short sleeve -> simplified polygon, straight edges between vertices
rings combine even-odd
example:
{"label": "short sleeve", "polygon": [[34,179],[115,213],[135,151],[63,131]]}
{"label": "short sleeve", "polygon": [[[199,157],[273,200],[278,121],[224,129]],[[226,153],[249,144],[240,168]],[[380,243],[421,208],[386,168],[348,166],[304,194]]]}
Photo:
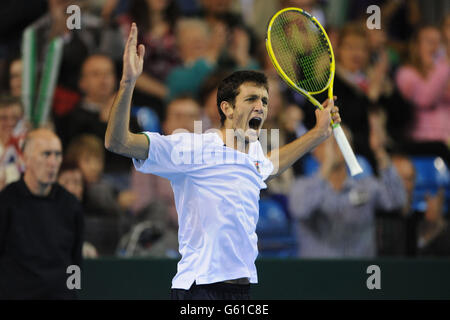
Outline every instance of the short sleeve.
{"label": "short sleeve", "polygon": [[266,157],[259,141],[254,141],[256,142],[251,143],[249,147],[249,155],[251,158],[259,163],[259,171],[262,176],[263,181],[265,181],[272,173],[274,169],[273,165],[270,159]]}
{"label": "short sleeve", "polygon": [[195,146],[194,139],[194,135],[189,133],[181,133],[165,136],[158,133],[150,132],[144,132],[149,139],[149,152],[146,160],[133,159],[133,163],[136,170],[143,173],[151,173],[171,180],[189,172],[193,166],[193,162],[192,160]]}

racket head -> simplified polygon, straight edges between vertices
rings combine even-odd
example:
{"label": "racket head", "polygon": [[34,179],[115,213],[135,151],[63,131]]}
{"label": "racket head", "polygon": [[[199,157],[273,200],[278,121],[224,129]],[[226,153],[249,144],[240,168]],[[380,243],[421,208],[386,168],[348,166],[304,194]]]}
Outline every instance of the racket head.
{"label": "racket head", "polygon": [[299,8],[290,7],[281,10],[274,14],[270,20],[268,25],[266,37],[266,47],[269,56],[275,68],[282,79],[291,87],[295,90],[304,95],[315,105],[321,108],[321,104],[310,95],[322,93],[329,88],[329,96],[333,97],[332,88],[335,70],[335,64],[334,55],[330,41],[324,29],[314,16]]}

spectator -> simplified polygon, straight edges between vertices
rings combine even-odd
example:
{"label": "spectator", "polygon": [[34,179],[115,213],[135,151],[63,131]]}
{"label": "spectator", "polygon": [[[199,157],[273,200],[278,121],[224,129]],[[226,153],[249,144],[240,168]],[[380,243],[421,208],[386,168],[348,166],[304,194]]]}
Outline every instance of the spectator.
{"label": "spectator", "polygon": [[223,69],[237,70],[244,69],[258,69],[260,65],[251,57],[255,55],[258,42],[254,32],[246,23],[241,15],[241,11],[235,10],[233,1],[227,0],[201,0],[201,6],[200,17],[206,21],[213,33],[213,38],[218,39],[222,34],[226,34],[224,41],[218,42],[219,49],[218,66]]}
{"label": "spectator", "polygon": [[20,99],[6,96],[1,96],[0,99],[0,190],[6,185],[12,182],[19,180],[20,176],[24,169],[23,158],[21,149],[26,132],[26,130],[23,118],[23,110]]}
{"label": "spectator", "polygon": [[60,140],[54,133],[47,129],[38,129],[28,133],[24,148],[24,156],[26,168],[23,178],[7,186],[0,194],[0,263],[0,299],[71,299],[76,298],[76,291],[67,289],[67,268],[72,265],[81,266],[82,260],[81,252],[82,244],[83,216],[81,206],[74,196],[56,183],[57,175],[62,159],[62,149]]}
{"label": "spectator", "polygon": [[[368,112],[376,104],[381,103],[385,105],[389,95],[392,93],[392,86],[386,85],[389,81],[388,74],[388,65],[386,55],[374,65],[372,69],[368,70],[369,57],[368,44],[366,34],[360,24],[357,24],[349,24],[343,28],[339,36],[338,46],[335,51],[337,59],[336,62],[336,74],[334,82],[334,93],[338,98],[338,102],[346,106],[341,112],[344,123],[349,127],[350,131],[355,133],[354,139],[355,151],[365,156],[375,168],[376,163],[368,143],[369,133]],[[305,120],[307,127],[311,127],[311,111],[305,111]]]}
{"label": "spectator", "polygon": [[[73,111],[66,116],[57,124],[63,140],[63,145],[67,147],[71,140],[82,134],[92,134],[103,140],[109,115],[109,110],[115,95],[116,80],[113,62],[108,56],[96,54],[88,57],[82,66],[79,82],[79,86],[84,94],[83,98]],[[123,189],[127,188],[127,183],[123,181],[128,179],[131,165],[130,161],[108,151],[105,152],[105,173],[111,176],[118,188]],[[139,129],[136,118],[132,117],[130,123],[131,130],[137,132]]]}
{"label": "spectator", "polygon": [[66,151],[65,157],[66,161],[76,163],[80,169],[85,183],[82,203],[86,216],[86,234],[85,239],[93,245],[98,251],[98,255],[112,255],[115,253],[121,234],[125,233],[130,223],[127,213],[136,199],[136,197],[133,192],[127,190],[119,191],[116,186],[104,177],[103,173],[105,154],[103,142],[97,137],[93,135],[85,134],[79,136],[70,143]]}
{"label": "spectator", "polygon": [[58,183],[75,196],[80,202],[83,200],[84,184],[82,172],[78,165],[74,163],[65,161],[62,164],[58,174]]}
{"label": "spectator", "polygon": [[19,58],[14,58],[16,59],[12,59],[9,65],[9,75],[8,79],[9,93],[11,96],[19,98],[21,97],[22,81],[22,60]]}
{"label": "spectator", "polygon": [[325,27],[326,25],[326,19],[324,10],[321,7],[317,0],[280,0],[281,7],[283,8],[294,7],[301,8],[312,15],[317,18],[320,23]]}
{"label": "spectator", "polygon": [[430,194],[426,195],[426,208],[424,213],[414,212],[412,207],[415,184],[415,168],[410,158],[406,155],[398,154],[392,157],[393,164],[403,181],[407,194],[407,201],[402,209],[403,215],[409,215],[414,217],[413,233],[414,237],[414,253],[424,256],[450,256],[450,232],[448,224],[444,216],[444,209],[445,193],[444,189],[440,189],[434,196]]}
{"label": "spectator", "polygon": [[200,17],[204,19],[212,30],[214,34],[225,32],[227,41],[223,41],[220,46],[220,54],[218,63],[221,68],[234,70],[241,69],[257,69],[259,65],[251,58],[255,53],[257,45],[257,39],[255,33],[246,23],[241,14],[242,10],[236,10],[235,5],[231,0],[202,0],[201,3]]}
{"label": "spectator", "polygon": [[146,0],[134,0],[130,2],[129,13],[118,18],[123,30],[123,34],[129,35],[131,23],[134,22],[139,26],[140,30],[138,42],[144,44],[146,48],[144,62],[145,68],[142,74],[137,80],[134,100],[136,104],[147,105],[151,106],[156,110],[158,114],[162,115],[163,100],[167,94],[167,88],[165,84],[166,78],[173,68],[181,64],[181,61],[176,47],[175,26],[178,19],[178,8],[175,0],[162,1]]}
{"label": "spectator", "polygon": [[[375,236],[375,209],[380,208],[390,210],[403,206],[406,200],[405,192],[402,183],[385,150],[382,138],[382,132],[373,130],[370,141],[371,147],[377,157],[380,170],[379,180],[372,176],[356,179],[348,176],[345,162],[335,140],[330,138],[317,147],[313,152],[320,164],[319,172],[313,176],[298,179],[294,184],[290,196],[290,205],[291,214],[296,218],[299,238],[299,252],[301,257],[374,257],[376,253]],[[349,130],[345,130],[347,137],[351,138]]]}
{"label": "spectator", "polygon": [[399,69],[396,78],[397,86],[404,97],[414,105],[415,122],[410,132],[412,139],[418,142],[422,142],[439,141],[448,145],[450,142],[450,127],[447,125],[450,120],[450,63],[444,52],[439,56],[438,54],[441,43],[441,35],[438,28],[431,26],[424,26],[417,31],[410,44],[409,57],[408,62]]}
{"label": "spectator", "polygon": [[180,95],[188,94],[197,97],[202,83],[206,77],[216,69],[217,61],[222,45],[225,40],[225,34],[224,29],[213,36],[207,24],[203,20],[191,18],[186,18],[179,21],[176,28],[177,46],[184,65],[174,68],[165,81],[168,88],[168,94],[167,98],[170,100],[175,98]]}
{"label": "spectator", "polygon": [[[81,203],[83,199],[84,187],[84,183],[82,173],[79,167],[75,163],[71,162],[63,161],[58,174],[58,183],[68,191],[74,195]],[[97,258],[98,254],[96,248],[90,243],[86,241],[83,243],[82,254],[83,258]]]}
{"label": "spectator", "polygon": [[105,154],[102,141],[97,136],[86,134],[79,136],[70,143],[66,151],[66,157],[67,161],[76,163],[79,167],[82,173],[85,184],[85,190],[83,198],[83,202],[86,214],[94,216],[120,216],[124,214],[124,210],[128,209],[133,201],[133,199],[128,199],[127,192],[119,193],[115,186],[109,183],[103,176]]}
{"label": "spectator", "polygon": [[[56,86],[53,93],[50,85],[47,94],[54,98],[52,107],[54,117],[60,117],[64,115],[72,109],[79,99],[77,79],[76,75],[78,74],[83,62],[89,55],[101,50],[112,55],[116,52],[122,50],[116,50],[108,41],[109,34],[102,24],[101,19],[86,12],[81,13],[81,22],[82,28],[78,29],[69,30],[66,21],[68,17],[66,13],[67,7],[71,5],[71,1],[65,0],[48,0],[48,13],[43,16],[26,29],[34,31],[35,37],[37,57],[35,70],[27,69],[24,74],[32,78],[35,72],[38,76],[47,68],[46,73],[58,66],[56,61],[61,60],[58,70],[52,70],[56,75]],[[62,44],[61,50],[56,50],[57,46],[55,47],[53,59],[47,63],[45,57],[47,53],[49,45],[53,40],[59,40]],[[35,103],[35,97],[30,97],[30,103]]]}

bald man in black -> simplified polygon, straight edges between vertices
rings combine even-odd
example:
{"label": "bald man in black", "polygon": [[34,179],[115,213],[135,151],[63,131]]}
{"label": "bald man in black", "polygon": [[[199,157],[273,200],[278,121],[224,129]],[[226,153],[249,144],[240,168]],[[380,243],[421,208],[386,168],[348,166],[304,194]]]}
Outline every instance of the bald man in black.
{"label": "bald man in black", "polygon": [[75,197],[56,183],[58,171],[62,161],[62,149],[60,140],[53,132],[47,129],[39,129],[29,132],[24,147],[25,173],[20,180],[7,186],[0,194],[0,299],[73,299],[77,296],[75,291],[67,288],[67,278],[71,275],[66,273],[68,267],[72,265],[81,266],[81,261],[83,218],[81,205]]}

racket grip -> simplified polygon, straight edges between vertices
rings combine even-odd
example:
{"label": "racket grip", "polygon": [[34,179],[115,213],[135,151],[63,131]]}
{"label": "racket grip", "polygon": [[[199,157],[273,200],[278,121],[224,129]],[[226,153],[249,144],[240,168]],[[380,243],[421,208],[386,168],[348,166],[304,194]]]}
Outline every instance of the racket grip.
{"label": "racket grip", "polygon": [[354,176],[358,174],[363,172],[362,168],[361,168],[351,147],[340,125],[333,128],[334,136],[339,147],[350,170],[351,175]]}

